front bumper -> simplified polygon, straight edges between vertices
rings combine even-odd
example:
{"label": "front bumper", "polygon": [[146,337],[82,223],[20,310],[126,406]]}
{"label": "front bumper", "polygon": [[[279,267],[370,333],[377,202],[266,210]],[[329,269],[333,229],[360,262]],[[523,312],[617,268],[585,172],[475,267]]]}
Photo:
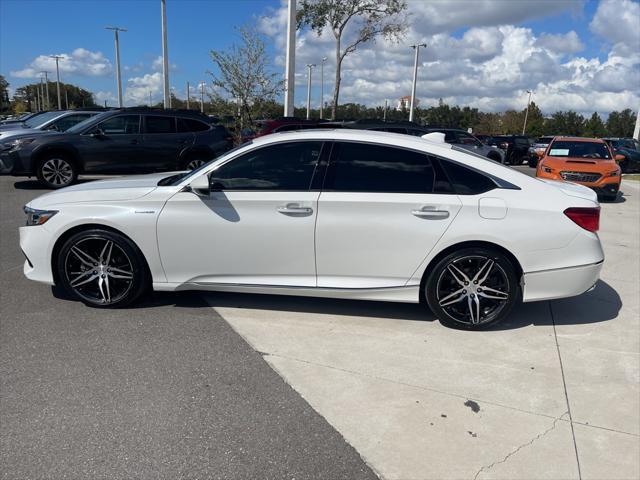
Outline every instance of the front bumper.
{"label": "front bumper", "polygon": [[[576,183],[590,188],[599,194],[610,195],[616,194],[620,186],[621,178],[619,175],[614,177],[602,176],[597,182],[583,182],[570,180],[570,183]],[[565,181],[558,172],[548,173],[543,171],[538,164],[536,173],[536,177],[546,179],[561,181]]]}
{"label": "front bumper", "polygon": [[523,276],[523,302],[564,298],[575,296],[579,295],[591,289],[599,279],[604,260],[602,260],[596,263],[573,267],[526,273]]}
{"label": "front bumper", "polygon": [[17,151],[13,150],[5,151],[0,152],[0,173],[5,173],[13,175],[30,175],[31,173],[30,162],[26,156],[24,157]]}
{"label": "front bumper", "polygon": [[49,247],[49,243],[50,233],[45,230],[43,226],[24,226],[19,228],[20,240],[20,247],[26,258],[23,270],[24,274],[28,279],[46,284],[53,285],[54,281],[51,263],[51,253]]}

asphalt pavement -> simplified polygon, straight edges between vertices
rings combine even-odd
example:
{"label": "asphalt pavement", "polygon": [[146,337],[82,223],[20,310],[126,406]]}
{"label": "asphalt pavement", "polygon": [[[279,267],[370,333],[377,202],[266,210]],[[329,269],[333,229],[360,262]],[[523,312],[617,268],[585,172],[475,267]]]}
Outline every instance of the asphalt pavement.
{"label": "asphalt pavement", "polygon": [[137,306],[123,310],[97,310],[52,294],[52,288],[26,280],[22,272],[23,258],[18,245],[18,228],[24,221],[21,205],[44,192],[32,181],[1,176],[0,187],[0,477],[10,479],[158,478],[291,479],[370,479],[377,478],[355,450],[278,375],[197,293],[155,294]]}

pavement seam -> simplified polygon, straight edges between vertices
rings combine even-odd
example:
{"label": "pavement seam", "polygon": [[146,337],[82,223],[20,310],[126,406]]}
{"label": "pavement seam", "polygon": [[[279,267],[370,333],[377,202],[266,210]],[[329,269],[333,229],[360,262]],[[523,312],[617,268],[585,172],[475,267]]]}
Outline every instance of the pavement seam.
{"label": "pavement seam", "polygon": [[554,337],[557,352],[565,397],[571,430],[578,471],[578,476],[579,480],[582,479],[580,463],[573,422],[567,388],[562,359],[557,335],[555,319],[552,308],[551,302],[548,302],[548,305],[553,327]]}
{"label": "pavement seam", "polygon": [[[466,395],[448,392],[424,386],[412,384],[355,371],[302,359],[285,355],[260,351],[259,353],[264,356],[269,356],[281,358],[311,365],[339,371],[346,373],[370,378],[381,381],[432,392],[444,395],[467,400],[472,400],[476,402],[531,415],[552,419],[560,419],[561,421],[570,422],[568,419],[547,414],[522,409]],[[580,425],[585,427],[604,430],[640,438],[640,434],[624,431],[577,421],[572,421],[571,423]]]}
{"label": "pavement seam", "polygon": [[554,430],[557,424],[569,412],[565,412],[559,417],[555,418],[551,426],[541,433],[537,435],[529,441],[519,446],[515,449],[507,454],[503,459],[492,463],[486,466],[482,466],[476,473],[473,478],[473,480],[476,480],[479,475],[483,472],[491,469],[495,466],[499,464],[505,463],[508,459],[516,454],[521,450],[526,447],[532,445],[534,442],[543,437],[553,430]]}

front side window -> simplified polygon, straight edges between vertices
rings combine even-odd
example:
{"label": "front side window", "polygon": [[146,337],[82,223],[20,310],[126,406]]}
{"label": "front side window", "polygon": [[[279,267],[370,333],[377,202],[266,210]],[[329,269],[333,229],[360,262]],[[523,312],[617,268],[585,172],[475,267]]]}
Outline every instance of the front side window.
{"label": "front side window", "polygon": [[262,190],[285,191],[309,191],[314,171],[320,156],[322,142],[309,141],[311,142],[295,142],[272,145],[249,152],[221,166],[210,174],[210,183],[213,188],[224,190]]}
{"label": "front side window", "polygon": [[97,125],[96,130],[101,130],[106,135],[133,134],[138,134],[140,130],[140,115],[122,115],[120,116],[113,117]]}
{"label": "front side window", "polygon": [[334,149],[337,153],[332,158],[323,190],[350,192],[382,192],[405,193],[433,193],[436,174],[432,164],[426,154],[409,150],[379,145],[342,142],[335,144]]}
{"label": "front side window", "polygon": [[210,129],[210,125],[200,121],[194,119],[182,118],[177,118],[177,129],[178,133],[183,133],[194,132],[205,131]]}
{"label": "front side window", "polygon": [[555,141],[550,145],[548,155],[556,157],[571,157],[578,158],[601,159],[611,159],[608,146],[604,143],[583,141]]}
{"label": "front side window", "polygon": [[166,116],[145,116],[145,132],[149,134],[159,134],[176,133],[175,122],[174,117]]}

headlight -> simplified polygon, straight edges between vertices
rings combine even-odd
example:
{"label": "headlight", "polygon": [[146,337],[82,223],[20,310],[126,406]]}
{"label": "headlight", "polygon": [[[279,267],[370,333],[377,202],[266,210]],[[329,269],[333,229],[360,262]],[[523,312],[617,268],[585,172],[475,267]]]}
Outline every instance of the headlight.
{"label": "headlight", "polygon": [[24,139],[19,139],[8,142],[7,144],[12,150],[16,150],[22,148],[22,147],[31,143],[36,139],[34,138],[22,138]]}
{"label": "headlight", "polygon": [[618,170],[614,171],[613,171],[608,174],[609,177],[616,177],[620,175],[620,171]]}
{"label": "headlight", "polygon": [[542,170],[546,173],[553,173],[554,171],[554,170],[546,166],[542,166]]}
{"label": "headlight", "polygon": [[24,211],[27,215],[26,226],[42,225],[55,215],[59,211],[53,210],[39,210],[24,206]]}

